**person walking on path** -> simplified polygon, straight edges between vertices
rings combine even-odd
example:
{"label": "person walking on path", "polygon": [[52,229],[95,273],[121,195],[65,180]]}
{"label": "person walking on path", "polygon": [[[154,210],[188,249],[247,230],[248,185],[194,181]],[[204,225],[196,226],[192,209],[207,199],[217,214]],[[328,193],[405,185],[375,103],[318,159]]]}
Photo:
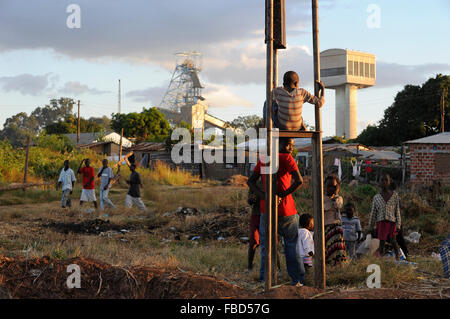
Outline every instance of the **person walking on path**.
{"label": "person walking on path", "polygon": [[[277,173],[278,218],[278,225],[279,235],[284,239],[284,249],[288,274],[292,280],[292,284],[300,286],[304,285],[304,277],[305,271],[302,264],[298,249],[298,232],[299,216],[295,207],[295,203],[291,194],[300,187],[303,181],[295,161],[291,155],[294,147],[294,140],[291,138],[280,138],[279,155],[279,165]],[[260,228],[261,263],[259,280],[264,282],[265,240],[265,192],[255,184],[261,176],[265,186],[265,175],[262,171],[263,163],[259,160],[254,170],[247,183],[250,188],[261,198],[260,205],[261,209]]]}
{"label": "person walking on path", "polygon": [[397,232],[401,227],[401,221],[399,197],[398,193],[391,188],[391,178],[389,174],[383,174],[380,183],[381,190],[373,199],[369,223],[369,232],[372,232],[376,228],[377,237],[380,241],[379,252],[381,257],[385,255],[385,244],[387,240],[390,243],[394,249],[396,259],[399,260],[399,251],[396,239]]}
{"label": "person walking on path", "polygon": [[71,205],[71,200],[70,196],[73,192],[74,185],[76,180],[75,175],[73,171],[69,166],[70,163],[69,160],[65,160],[64,163],[64,168],[61,170],[60,175],[58,181],[58,187],[62,186],[62,197],[61,204],[62,208],[69,207],[70,209]]}
{"label": "person walking on path", "polygon": [[[97,208],[97,203],[95,193],[95,168],[90,166],[90,161],[87,157],[87,159],[83,159],[77,171],[78,174],[82,174],[83,178],[83,187],[81,196],[80,201],[80,206],[82,206],[83,202],[93,202],[96,210]],[[83,163],[85,163],[85,167],[82,167]]]}
{"label": "person walking on path", "polygon": [[326,264],[337,265],[347,262],[346,252],[342,226],[341,213],[340,213],[343,207],[343,198],[339,196],[340,186],[339,178],[335,175],[328,175],[324,182],[325,187],[324,206],[325,243],[326,251]]}
{"label": "person walking on path", "polygon": [[[109,198],[108,196],[110,187],[110,183],[114,176],[112,169],[108,166],[108,160],[104,159],[102,162],[103,165],[98,174],[98,177],[101,178],[100,189],[99,191],[100,195],[100,209],[103,211],[106,204],[112,208],[113,209],[117,208],[116,207]],[[108,215],[107,213],[106,216]]]}
{"label": "person walking on path", "polygon": [[130,168],[131,173],[130,175],[130,179],[126,181],[129,186],[129,190],[126,197],[125,203],[126,207],[130,208],[135,204],[137,205],[140,210],[147,211],[147,209],[145,205],[142,201],[140,197],[140,188],[142,185],[139,173],[137,172],[136,171],[136,165],[131,163]]}

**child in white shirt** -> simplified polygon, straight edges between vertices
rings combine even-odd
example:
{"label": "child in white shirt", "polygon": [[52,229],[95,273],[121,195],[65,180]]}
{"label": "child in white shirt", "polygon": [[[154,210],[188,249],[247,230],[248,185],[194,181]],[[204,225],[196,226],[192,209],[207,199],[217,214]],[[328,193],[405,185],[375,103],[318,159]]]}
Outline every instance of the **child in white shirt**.
{"label": "child in white shirt", "polygon": [[300,256],[305,268],[305,272],[312,268],[312,258],[314,255],[314,243],[312,233],[311,233],[314,229],[314,219],[312,215],[308,214],[304,214],[300,216],[298,235],[298,247]]}

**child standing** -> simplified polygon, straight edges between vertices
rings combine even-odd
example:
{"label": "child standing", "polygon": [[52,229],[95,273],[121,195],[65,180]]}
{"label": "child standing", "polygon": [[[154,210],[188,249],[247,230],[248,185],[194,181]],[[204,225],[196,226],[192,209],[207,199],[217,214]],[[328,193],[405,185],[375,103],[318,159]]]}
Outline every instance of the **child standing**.
{"label": "child standing", "polygon": [[249,271],[253,269],[253,262],[256,249],[260,244],[259,228],[260,220],[260,198],[249,188],[248,202],[251,206],[250,228],[250,232],[248,252],[248,269]]}
{"label": "child standing", "polygon": [[311,233],[314,229],[314,219],[312,215],[308,214],[304,214],[300,216],[298,235],[298,248],[302,263],[304,264],[305,272],[306,274],[312,267],[312,258],[314,255],[314,243],[312,233]]}
{"label": "child standing", "polygon": [[343,233],[347,255],[351,258],[354,258],[356,255],[356,242],[360,240],[362,231],[360,221],[358,217],[354,216],[356,212],[356,207],[351,201],[345,205],[342,218]]}

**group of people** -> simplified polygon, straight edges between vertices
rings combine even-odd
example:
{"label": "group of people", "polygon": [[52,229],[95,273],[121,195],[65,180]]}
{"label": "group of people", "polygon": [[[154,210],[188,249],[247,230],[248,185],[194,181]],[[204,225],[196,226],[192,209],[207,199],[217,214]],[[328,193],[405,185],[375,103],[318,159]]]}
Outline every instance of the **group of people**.
{"label": "group of people", "polygon": [[[339,178],[334,174],[326,177],[324,183],[324,218],[325,260],[326,264],[332,266],[341,265],[358,256],[356,252],[358,245],[362,242],[364,235],[370,234],[379,240],[378,254],[384,257],[386,250],[386,241],[392,246],[397,260],[399,259],[399,242],[406,256],[407,250],[404,241],[399,234],[401,230],[401,222],[399,196],[393,187],[390,176],[386,173],[382,176],[380,185],[381,190],[373,199],[367,232],[363,232],[360,220],[356,215],[356,206],[352,201],[344,204],[343,197],[339,195],[340,187]],[[295,161],[291,155],[294,142],[292,138],[280,138],[279,167],[277,174],[278,224],[278,232],[283,240],[287,271],[294,285],[303,286],[306,272],[312,267],[314,254],[314,242],[313,238],[314,224],[314,217],[306,213],[300,215],[296,209],[292,193],[302,185],[302,179]],[[250,219],[250,239],[248,255],[248,269],[252,270],[255,251],[259,245],[261,249],[261,258],[259,280],[264,281],[265,238],[264,197],[264,186],[265,175],[261,173],[262,162],[258,161],[248,181],[249,189],[249,203],[252,207],[252,213]]]}
{"label": "group of people", "polygon": [[[87,158],[82,160],[77,170],[77,174],[82,174],[82,191],[80,199],[80,207],[86,202],[93,202],[95,209],[98,209],[95,188],[95,169],[91,165],[90,159]],[[102,166],[99,170],[97,176],[100,180],[99,192],[100,202],[100,210],[104,212],[106,204],[112,210],[117,207],[109,198],[109,193],[114,177],[113,169],[108,166],[108,159],[102,160]],[[70,161],[66,160],[60,174],[58,181],[58,187],[62,187],[62,193],[61,208],[72,207],[71,196],[75,185],[76,179],[74,171],[70,167]],[[139,173],[137,171],[134,163],[129,166],[131,172],[129,180],[126,181],[129,186],[125,201],[125,206],[131,208],[134,204],[141,210],[146,211],[147,209],[140,196],[140,189],[142,185]]]}
{"label": "group of people", "polygon": [[[297,165],[291,154],[294,147],[294,140],[290,138],[280,138],[276,196],[278,204],[278,233],[283,241],[287,271],[293,285],[302,286],[305,281],[305,273],[312,267],[314,255],[314,243],[312,233],[314,229],[314,217],[309,214],[299,214],[296,209],[292,193],[299,189],[303,181]],[[328,265],[341,265],[347,262],[349,258],[355,258],[357,245],[363,238],[363,234],[360,221],[356,214],[356,206],[351,201],[344,206],[343,198],[339,195],[340,187],[340,179],[335,175],[330,175],[325,178],[324,185],[324,216],[325,260]],[[322,82],[317,82],[320,88],[318,97],[313,96],[305,90],[298,87],[299,79],[297,73],[290,71],[285,73],[283,80],[283,87],[275,88],[273,92],[274,101],[272,110],[274,127],[284,130],[305,130],[302,115],[303,102],[307,102],[320,107],[324,104],[324,88]],[[370,214],[369,226],[366,234],[372,234],[380,240],[379,252],[382,257],[385,252],[385,243],[389,242],[394,248],[396,259],[400,258],[396,237],[401,227],[401,221],[398,195],[392,187],[390,176],[385,174],[381,180],[381,192],[374,197]],[[249,203],[252,207],[252,215],[250,221],[250,239],[248,255],[248,267],[251,271],[256,248],[260,246],[261,250],[261,258],[259,280],[264,281],[265,244],[264,189],[265,176],[261,169],[265,164],[260,160],[256,165],[247,183],[249,187]]]}

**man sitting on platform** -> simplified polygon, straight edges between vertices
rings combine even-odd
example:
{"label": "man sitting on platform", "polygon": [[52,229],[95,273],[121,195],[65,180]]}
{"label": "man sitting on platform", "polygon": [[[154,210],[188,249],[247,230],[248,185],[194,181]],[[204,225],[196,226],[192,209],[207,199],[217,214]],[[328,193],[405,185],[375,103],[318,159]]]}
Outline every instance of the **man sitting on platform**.
{"label": "man sitting on platform", "polygon": [[[302,111],[303,103],[306,102],[322,107],[325,101],[324,98],[324,84],[320,81],[316,81],[320,88],[319,91],[319,97],[314,96],[304,89],[299,87],[299,77],[297,73],[293,71],[289,71],[284,74],[283,81],[283,87],[278,87],[273,90],[273,106],[272,110],[273,114],[274,127],[277,127],[281,130],[287,130],[291,131],[306,130],[306,127],[303,122]],[[266,118],[266,104],[264,104],[263,113],[264,122]]]}

